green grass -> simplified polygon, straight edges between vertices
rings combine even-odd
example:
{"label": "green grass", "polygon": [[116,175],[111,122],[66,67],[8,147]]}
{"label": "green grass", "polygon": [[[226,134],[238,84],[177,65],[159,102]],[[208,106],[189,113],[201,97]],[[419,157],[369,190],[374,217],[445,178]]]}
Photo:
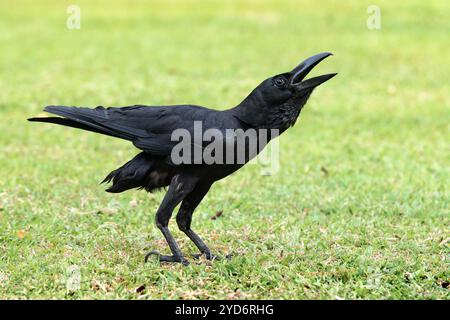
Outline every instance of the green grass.
{"label": "green grass", "polygon": [[[450,95],[448,89],[448,37],[450,29],[448,1],[375,1],[382,9],[382,27],[379,31],[366,29],[368,1],[303,1],[251,1],[238,3],[225,1],[113,1],[76,1],[82,9],[81,30],[66,29],[67,6],[75,1],[28,1],[2,1],[0,13],[0,177],[0,298],[111,298],[150,299],[161,298],[390,299],[450,299],[449,291],[442,282],[449,282]],[[44,105],[57,104],[77,106],[193,103],[221,109],[234,106],[264,78],[290,69],[303,59],[322,50],[335,53],[313,73],[339,72],[338,76],[315,91],[296,125],[280,138],[281,170],[271,177],[261,175],[259,166],[248,166],[216,184],[194,215],[193,227],[216,252],[235,253],[231,261],[193,263],[188,267],[143,263],[146,248],[169,252],[161,234],[154,225],[154,213],[164,194],[133,191],[115,195],[105,193],[99,181],[138,152],[127,142],[67,128],[26,122],[26,117],[39,115]],[[75,264],[81,271],[81,288],[69,293],[66,287],[69,268]],[[197,252],[172,220],[171,228],[185,253]],[[210,218],[221,209],[224,215],[214,221]]]}

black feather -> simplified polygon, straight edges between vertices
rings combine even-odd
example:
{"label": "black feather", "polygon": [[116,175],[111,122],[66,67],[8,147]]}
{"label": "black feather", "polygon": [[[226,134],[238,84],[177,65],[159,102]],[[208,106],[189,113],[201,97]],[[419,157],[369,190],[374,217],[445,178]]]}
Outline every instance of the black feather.
{"label": "black feather", "polygon": [[135,157],[119,168],[113,171],[105,177],[105,179],[100,183],[108,183],[112,181],[113,185],[106,190],[107,192],[116,193],[124,191],[129,189],[141,187],[145,187],[145,182],[146,178],[150,172],[153,162],[144,153],[140,153]]}

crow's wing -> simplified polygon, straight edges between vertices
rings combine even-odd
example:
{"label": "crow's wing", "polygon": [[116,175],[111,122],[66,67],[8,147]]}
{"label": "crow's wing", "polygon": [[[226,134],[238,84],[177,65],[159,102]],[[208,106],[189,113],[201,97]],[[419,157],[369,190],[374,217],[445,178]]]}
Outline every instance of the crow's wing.
{"label": "crow's wing", "polygon": [[202,107],[193,105],[159,106],[152,107],[150,106],[136,105],[127,107],[112,107],[106,108],[102,107],[92,108],[77,107],[51,106],[46,107],[44,111],[64,117],[68,121],[61,121],[61,118],[32,118],[31,121],[51,122],[101,133],[131,141],[138,148],[154,155],[170,155],[172,148],[179,142],[171,140],[172,132],[177,129],[186,129],[193,137],[194,129],[194,121],[202,121],[202,125],[207,127],[214,127],[217,119],[220,112]]}

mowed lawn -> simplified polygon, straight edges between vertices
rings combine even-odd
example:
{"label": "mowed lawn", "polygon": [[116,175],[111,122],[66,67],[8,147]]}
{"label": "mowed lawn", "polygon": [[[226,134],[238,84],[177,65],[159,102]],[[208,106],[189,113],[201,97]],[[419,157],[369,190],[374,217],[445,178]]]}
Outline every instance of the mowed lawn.
{"label": "mowed lawn", "polygon": [[[450,162],[449,19],[450,4],[446,1],[375,1],[381,10],[381,30],[369,30],[366,26],[368,1],[161,1],[1,1],[0,12],[0,299],[22,298],[231,299],[449,299],[450,214],[449,209]],[[335,54],[321,64],[312,75],[337,71],[339,75],[315,91],[297,123],[280,138],[280,170],[271,176],[262,175],[260,165],[250,165],[216,184],[194,214],[193,227],[218,254],[233,254],[233,259],[212,262],[191,260],[190,266],[159,264],[155,259],[145,264],[142,258],[149,249],[169,253],[160,231],[154,225],[154,214],[164,194],[131,191],[116,195],[104,192],[106,186],[98,184],[104,176],[133,157],[139,151],[127,142],[69,128],[26,122],[27,117],[41,115],[45,105],[110,106],[194,103],[219,109],[235,106],[264,78],[289,70],[306,57],[324,50]],[[66,29],[67,6],[75,2],[81,9],[81,30]],[[194,246],[172,221],[170,227],[186,255],[196,253]],[[80,286],[73,282],[79,274]]]}

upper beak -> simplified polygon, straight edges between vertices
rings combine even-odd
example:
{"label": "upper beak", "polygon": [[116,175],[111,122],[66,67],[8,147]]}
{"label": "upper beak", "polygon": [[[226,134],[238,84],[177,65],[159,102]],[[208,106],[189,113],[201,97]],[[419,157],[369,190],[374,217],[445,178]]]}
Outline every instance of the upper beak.
{"label": "upper beak", "polygon": [[333,54],[326,52],[324,53],[320,53],[308,58],[291,71],[292,76],[291,81],[291,85],[292,85],[299,89],[313,88],[321,84],[335,76],[338,73],[333,73],[319,76],[302,81],[311,70],[318,64],[323,60]]}

